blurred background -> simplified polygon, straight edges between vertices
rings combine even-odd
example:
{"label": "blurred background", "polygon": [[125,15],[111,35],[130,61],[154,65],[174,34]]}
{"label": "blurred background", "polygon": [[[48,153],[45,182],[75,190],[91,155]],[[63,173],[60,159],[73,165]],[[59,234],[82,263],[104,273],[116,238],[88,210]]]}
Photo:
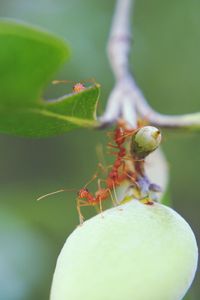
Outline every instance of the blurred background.
{"label": "blurred background", "polygon": [[[75,201],[76,193],[69,193],[57,195],[36,203],[36,197],[63,187],[80,189],[91,177],[96,169],[97,162],[96,145],[106,145],[106,133],[84,129],[75,131],[58,137],[39,139],[31,139],[0,135],[0,207],[0,300],[19,300],[48,299],[53,272],[58,254],[67,237],[78,224]],[[137,0],[135,7],[133,25],[133,46],[131,55],[132,67],[137,81],[152,106],[160,112],[173,114],[199,111],[200,79],[200,2],[196,0]],[[102,88],[99,106],[99,115],[103,112],[106,101],[114,82],[105,51],[115,1],[99,0],[0,0],[0,17],[16,18],[47,29],[69,42],[72,52],[71,60],[51,79],[66,79],[78,81],[93,77],[101,84]],[[174,207],[190,224],[198,239],[200,222],[199,214],[200,204],[199,199],[200,135],[194,133],[166,132],[164,134],[163,147],[170,166],[170,193]],[[55,97],[71,91],[71,86],[52,86],[50,83],[45,92],[45,97]],[[186,299],[195,300],[200,299],[200,276],[198,275]],[[84,210],[86,217],[92,212]]]}

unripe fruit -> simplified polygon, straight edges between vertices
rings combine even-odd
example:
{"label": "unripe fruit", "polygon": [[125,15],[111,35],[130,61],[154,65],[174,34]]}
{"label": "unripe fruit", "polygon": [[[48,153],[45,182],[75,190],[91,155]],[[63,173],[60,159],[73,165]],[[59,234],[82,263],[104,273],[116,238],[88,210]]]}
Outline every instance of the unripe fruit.
{"label": "unripe fruit", "polygon": [[53,280],[50,300],[181,300],[191,284],[196,270],[198,253],[195,237],[190,227],[180,215],[170,208],[157,203],[151,206],[143,204],[136,200],[134,200],[124,205],[107,210],[103,213],[103,217],[98,215],[87,221],[73,232],[67,240],[59,256]]}
{"label": "unripe fruit", "polygon": [[133,136],[132,141],[131,148],[131,152],[133,156],[139,158],[137,159],[141,159],[145,158],[145,157],[156,149],[157,149],[160,144],[161,140],[161,134],[159,130],[155,127],[151,126],[145,126],[141,128],[137,131],[137,133]]}

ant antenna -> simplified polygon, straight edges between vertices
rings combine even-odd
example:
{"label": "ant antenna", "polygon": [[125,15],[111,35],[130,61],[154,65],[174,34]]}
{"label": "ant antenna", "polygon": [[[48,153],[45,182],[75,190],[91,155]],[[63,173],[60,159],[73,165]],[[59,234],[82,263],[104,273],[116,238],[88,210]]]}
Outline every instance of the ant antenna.
{"label": "ant antenna", "polygon": [[[106,171],[104,170],[107,169],[106,163],[103,149],[103,145],[100,143],[98,143],[96,147],[96,152],[98,160],[100,163],[98,164],[99,168],[103,169],[102,170],[102,171]],[[104,167],[105,165],[106,167]]]}
{"label": "ant antenna", "polygon": [[81,81],[83,83],[87,83],[88,82],[93,84],[96,85],[97,83],[95,79],[96,78],[88,78]]}
{"label": "ant antenna", "polygon": [[84,188],[85,188],[93,181],[98,177],[98,175],[96,172],[89,181],[85,184]]}
{"label": "ant antenna", "polygon": [[55,194],[62,192],[76,191],[75,190],[77,189],[60,189],[60,190],[53,192],[43,195],[36,199],[38,201],[42,200],[42,199],[52,195]]}
{"label": "ant antenna", "polygon": [[[77,84],[78,82],[78,81],[72,80],[53,80],[52,83],[53,84],[68,83]],[[84,80],[79,81],[81,83],[86,83],[88,82],[93,84],[96,85],[96,80],[93,78],[89,78]]]}
{"label": "ant antenna", "polygon": [[52,83],[53,84],[68,83],[72,83],[75,84],[76,82],[77,81],[69,80],[53,80]]}

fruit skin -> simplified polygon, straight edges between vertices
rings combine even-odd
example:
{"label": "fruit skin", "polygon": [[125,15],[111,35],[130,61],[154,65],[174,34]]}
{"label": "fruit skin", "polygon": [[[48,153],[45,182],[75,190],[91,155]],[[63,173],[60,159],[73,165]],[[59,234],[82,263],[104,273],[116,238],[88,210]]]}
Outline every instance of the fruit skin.
{"label": "fruit skin", "polygon": [[161,142],[161,133],[156,127],[152,126],[144,126],[139,129],[135,135],[133,135],[132,139],[131,148],[131,152],[132,156],[139,159],[143,159],[155,150],[157,149]]}
{"label": "fruit skin", "polygon": [[67,240],[58,258],[53,280],[50,300],[180,300],[185,294],[193,280],[197,266],[198,251],[196,241],[193,233],[187,222],[177,213],[173,209],[157,203],[151,206],[143,204],[136,200],[133,200],[122,206],[110,209],[103,213],[103,217],[98,215],[87,221],[81,226],[74,230]]}

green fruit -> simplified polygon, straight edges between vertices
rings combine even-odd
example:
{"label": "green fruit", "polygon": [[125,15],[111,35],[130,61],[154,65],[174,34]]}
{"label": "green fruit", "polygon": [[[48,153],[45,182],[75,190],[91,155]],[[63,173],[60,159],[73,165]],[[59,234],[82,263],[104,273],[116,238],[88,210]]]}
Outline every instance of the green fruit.
{"label": "green fruit", "polygon": [[156,203],[151,206],[143,204],[136,200],[134,200],[124,205],[107,210],[103,213],[103,217],[98,215],[87,221],[83,225],[79,227],[69,236],[58,258],[53,280],[50,300],[181,300],[190,286],[193,280],[197,265],[198,250],[194,235],[190,227],[184,219],[172,209],[163,205]]}
{"label": "green fruit", "polygon": [[150,126],[144,126],[139,129],[135,135],[133,135],[132,139],[131,148],[131,152],[132,156],[137,158],[139,159],[143,159],[148,155],[154,151],[156,149],[157,149],[161,142],[161,133],[156,127]]}

